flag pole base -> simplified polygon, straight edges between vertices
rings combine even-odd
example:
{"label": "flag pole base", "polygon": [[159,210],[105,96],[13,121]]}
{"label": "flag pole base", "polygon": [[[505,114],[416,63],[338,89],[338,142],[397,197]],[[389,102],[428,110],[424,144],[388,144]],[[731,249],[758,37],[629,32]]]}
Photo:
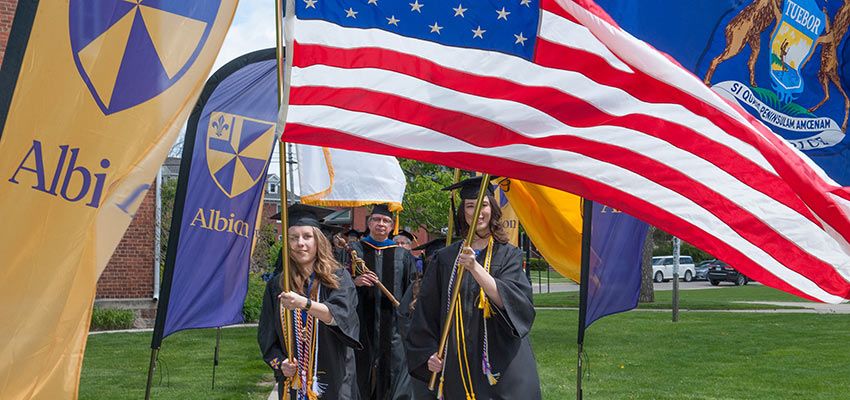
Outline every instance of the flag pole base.
{"label": "flag pole base", "polygon": [[150,396],[152,384],[153,376],[155,369],[156,365],[156,361],[159,349],[157,348],[152,348],[151,353],[150,362],[148,371],[146,387],[145,394],[145,400],[150,400]]}

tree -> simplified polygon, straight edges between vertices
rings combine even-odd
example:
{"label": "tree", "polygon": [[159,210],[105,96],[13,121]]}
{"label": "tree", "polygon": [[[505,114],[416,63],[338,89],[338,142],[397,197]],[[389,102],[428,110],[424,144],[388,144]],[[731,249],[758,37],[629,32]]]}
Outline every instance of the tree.
{"label": "tree", "polygon": [[[654,245],[652,253],[653,256],[673,255],[672,235],[654,227]],[[695,264],[704,260],[709,260],[715,258],[714,256],[697,248],[689,243],[682,241],[680,249],[680,255],[691,256]]]}
{"label": "tree", "polygon": [[174,209],[177,185],[177,178],[171,179],[163,179],[161,189],[161,224],[159,228],[160,240],[160,269],[163,270],[166,257],[172,218]]}
{"label": "tree", "polygon": [[277,227],[273,220],[261,224],[260,228],[255,232],[256,238],[252,256],[250,260],[250,273],[257,273],[270,272],[275,268],[273,264],[280,253],[281,243],[277,240],[278,234]]}
{"label": "tree", "polygon": [[643,247],[641,267],[641,284],[639,298],[639,303],[650,303],[654,302],[654,291],[652,269],[652,257],[655,244],[654,238],[657,228],[650,226],[647,233]]}
{"label": "tree", "polygon": [[447,167],[406,159],[399,159],[401,167],[405,174],[407,186],[403,202],[404,211],[400,215],[400,226],[415,227],[423,226],[429,233],[440,233],[447,225],[450,207],[448,192],[440,190],[444,187],[453,184],[453,170]]}

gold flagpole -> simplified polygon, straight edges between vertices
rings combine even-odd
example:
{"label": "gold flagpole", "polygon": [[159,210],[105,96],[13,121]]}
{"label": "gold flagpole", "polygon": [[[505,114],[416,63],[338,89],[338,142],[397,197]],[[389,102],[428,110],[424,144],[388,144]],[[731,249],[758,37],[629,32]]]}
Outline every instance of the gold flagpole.
{"label": "gold flagpole", "polygon": [[[454,226],[454,217],[451,207],[450,208],[448,222],[448,229],[446,237],[446,246],[448,246],[452,243]],[[455,167],[454,171],[453,184],[457,184],[460,180],[460,169]],[[450,199],[454,203],[455,190],[454,189],[449,191]]]}
{"label": "gold flagpole", "polygon": [[[281,231],[282,239],[281,252],[283,283],[283,292],[290,292],[290,278],[288,248],[288,190],[285,160],[285,143],[281,134],[281,140],[278,141],[279,171],[281,179],[280,191],[281,203]],[[276,32],[277,84],[279,109],[287,106],[285,87],[285,64],[290,58],[284,57],[283,34],[283,7],[282,2],[291,0],[275,0]],[[286,343],[287,356],[290,361],[294,360],[294,349],[291,325],[292,315],[291,310],[286,309],[282,326]],[[300,381],[294,378],[299,375],[296,370],[296,375],[289,379],[295,384]]]}
{"label": "gold flagpole", "polygon": [[[443,327],[437,355],[441,358],[445,351],[448,336],[453,320],[454,310],[457,304],[463,276],[465,271],[461,268],[458,268],[454,286],[448,314]],[[468,230],[466,239],[461,247],[462,252],[464,247],[471,246],[476,229],[478,219],[490,180],[490,174],[483,174],[474,212],[474,216]],[[437,372],[432,372],[429,387],[432,392],[435,388]]]}

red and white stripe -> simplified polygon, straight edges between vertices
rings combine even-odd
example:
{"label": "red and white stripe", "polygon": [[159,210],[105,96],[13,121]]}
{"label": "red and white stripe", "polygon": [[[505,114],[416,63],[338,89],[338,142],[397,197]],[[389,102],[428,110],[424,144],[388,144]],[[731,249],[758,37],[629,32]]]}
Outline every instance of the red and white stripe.
{"label": "red and white stripe", "polygon": [[828,178],[817,166],[738,107],[723,100],[675,62],[621,30],[589,0],[542,0],[539,36],[533,62],[501,53],[447,46],[375,29],[352,29],[321,21],[295,19],[290,27],[295,37],[290,96],[284,135],[286,141],[386,154],[516,178],[569,191],[627,212],[717,256],[762,283],[808,298],[836,304],[850,297],[849,192]]}

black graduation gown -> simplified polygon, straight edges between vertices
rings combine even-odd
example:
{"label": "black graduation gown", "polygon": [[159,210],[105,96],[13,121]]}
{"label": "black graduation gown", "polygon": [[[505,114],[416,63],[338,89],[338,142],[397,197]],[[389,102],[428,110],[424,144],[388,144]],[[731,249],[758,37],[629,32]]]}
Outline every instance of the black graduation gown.
{"label": "black graduation gown", "polygon": [[[397,316],[399,323],[399,327],[402,337],[407,337],[410,331],[410,326],[412,314],[415,309],[419,290],[421,289],[422,275],[417,273],[413,286],[407,292],[403,298],[399,299],[400,305],[397,309]],[[418,400],[436,400],[436,395],[428,390],[426,383],[416,379],[411,379],[410,383],[413,393],[413,399]]]}
{"label": "black graduation gown", "polygon": [[[357,371],[358,385],[362,399],[393,400],[404,400],[413,398],[407,366],[399,319],[395,309],[390,302],[377,287],[364,287],[357,288],[359,303],[357,308],[360,321],[360,336],[363,349],[355,352]],[[415,268],[415,259],[410,252],[403,248],[394,246],[379,251],[362,241],[352,244],[352,247],[365,262],[368,268],[374,272],[385,286],[400,301],[412,286]]]}
{"label": "black graduation gown", "polygon": [[[512,245],[495,243],[492,256],[490,273],[494,278],[505,308],[501,309],[491,304],[494,314],[486,321],[488,333],[489,353],[490,362],[493,372],[500,374],[497,384],[491,386],[482,369],[482,359],[484,338],[483,311],[478,308],[479,285],[467,272],[463,279],[460,300],[462,304],[466,350],[476,399],[512,399],[533,400],[541,398],[539,378],[534,357],[528,336],[535,316],[532,300],[532,289],[522,270],[522,251]],[[449,296],[449,282],[453,265],[461,246],[460,241],[435,253],[435,261],[428,265],[405,342],[411,375],[426,382],[431,378],[426,362],[438,349],[443,323],[446,319]],[[465,394],[461,379],[456,340],[453,324],[447,344],[447,352],[444,360],[446,375],[443,389],[444,399],[464,399]],[[478,255],[478,262],[483,266],[486,249]]]}
{"label": "black graduation gown", "polygon": [[[328,307],[336,323],[332,327],[318,321],[318,359],[317,374],[320,384],[327,384],[320,398],[330,400],[358,400],[359,396],[356,389],[356,380],[354,358],[354,349],[362,348],[359,342],[360,327],[356,312],[357,298],[354,284],[348,272],[342,268],[336,271],[340,284],[339,289],[332,289],[322,286],[319,300]],[[278,295],[283,291],[278,284],[278,276],[276,273],[267,284],[258,329],[258,342],[265,362],[270,366],[287,358],[285,340],[282,333]],[[280,392],[285,377],[278,370],[273,368]],[[295,399],[294,393],[288,398]],[[281,392],[280,399],[284,398]]]}

